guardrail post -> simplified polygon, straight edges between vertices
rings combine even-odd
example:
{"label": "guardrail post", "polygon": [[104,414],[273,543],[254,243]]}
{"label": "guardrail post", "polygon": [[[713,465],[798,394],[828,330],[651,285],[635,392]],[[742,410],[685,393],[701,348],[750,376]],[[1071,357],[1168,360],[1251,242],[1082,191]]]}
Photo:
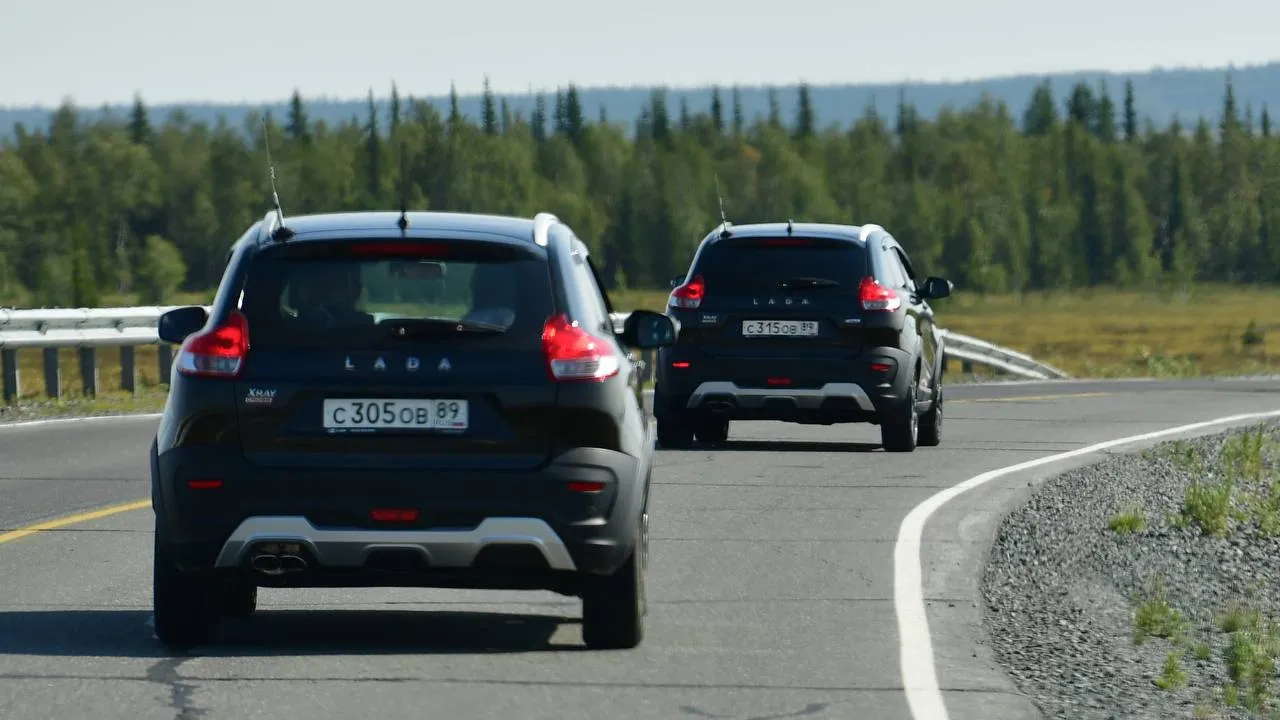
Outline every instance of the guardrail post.
{"label": "guardrail post", "polygon": [[83,383],[84,396],[96,396],[98,389],[98,369],[96,361],[96,347],[81,347],[79,350],[80,366]]}
{"label": "guardrail post", "polygon": [[158,382],[162,385],[166,385],[170,382],[170,378],[172,367],[172,345],[161,340],[158,346],[158,359],[159,373]]}
{"label": "guardrail post", "polygon": [[46,397],[53,400],[61,400],[61,378],[59,358],[59,349],[55,347],[48,347],[43,349],[43,365]]}
{"label": "guardrail post", "polygon": [[5,349],[0,351],[0,374],[2,374],[3,398],[4,403],[8,404],[16,402],[19,398],[21,393],[20,376],[16,349]]}
{"label": "guardrail post", "polygon": [[132,394],[136,393],[136,382],[137,378],[136,374],[135,347],[126,345],[120,348],[121,382],[121,390]]}

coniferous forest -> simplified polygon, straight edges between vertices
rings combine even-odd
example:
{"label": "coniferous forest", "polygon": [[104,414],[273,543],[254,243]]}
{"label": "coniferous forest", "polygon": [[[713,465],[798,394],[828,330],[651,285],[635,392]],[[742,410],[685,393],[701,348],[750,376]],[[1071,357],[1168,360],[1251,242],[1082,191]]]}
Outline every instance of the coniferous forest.
{"label": "coniferous forest", "polygon": [[615,287],[659,288],[684,271],[695,246],[719,221],[717,179],[730,220],[739,223],[781,219],[883,224],[905,245],[924,272],[946,275],[971,293],[1118,285],[1134,288],[1203,281],[1274,283],[1280,277],[1280,147],[1267,112],[1237,107],[1229,79],[1217,117],[1187,118],[1159,128],[1137,114],[1131,84],[1112,97],[1106,87],[1078,84],[1061,107],[1045,83],[1019,108],[987,100],[925,119],[905,100],[890,117],[869,110],[850,127],[828,125],[814,112],[808,88],[800,86],[796,109],[784,114],[774,96],[766,114],[747,117],[734,89],[716,89],[707,107],[674,106],[657,90],[639,118],[586,117],[575,87],[541,97],[529,117],[510,110],[502,100],[486,92],[478,119],[449,110],[394,93],[384,113],[370,94],[367,114],[336,125],[309,119],[305,102],[296,94],[285,117],[251,116],[241,125],[197,123],[179,113],[157,124],[140,98],[126,117],[85,120],[74,106],[63,105],[44,128],[18,126],[0,148],[0,305],[93,306],[109,296],[164,303],[178,291],[207,291],[217,283],[228,246],[269,209],[267,138],[286,215],[332,210],[396,209],[404,186],[410,208],[529,215],[545,210],[561,216],[592,246]]}

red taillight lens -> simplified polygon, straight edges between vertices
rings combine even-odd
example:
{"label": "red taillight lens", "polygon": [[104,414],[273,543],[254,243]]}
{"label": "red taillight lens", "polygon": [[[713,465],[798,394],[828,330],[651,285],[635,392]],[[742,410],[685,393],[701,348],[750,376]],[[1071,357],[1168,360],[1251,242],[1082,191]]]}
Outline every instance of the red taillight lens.
{"label": "red taillight lens", "polygon": [[247,318],[240,311],[233,311],[227,321],[217,328],[190,336],[181,346],[175,364],[180,373],[191,376],[236,377],[240,372],[249,348],[249,330]]}
{"label": "red taillight lens", "polygon": [[704,298],[706,289],[703,277],[698,275],[688,282],[674,289],[669,298],[669,305],[679,308],[690,309],[698,308]]}
{"label": "red taillight lens", "polygon": [[859,295],[863,310],[890,311],[898,309],[902,302],[894,291],[882,285],[872,277],[864,277],[859,288]]}
{"label": "red taillight lens", "polygon": [[419,510],[415,509],[402,509],[380,508],[371,511],[371,516],[374,521],[379,522],[413,522],[417,520],[419,516]]}
{"label": "red taillight lens", "polygon": [[568,484],[569,490],[573,492],[592,494],[602,492],[606,486],[603,482],[595,481],[573,481]]}
{"label": "red taillight lens", "polygon": [[672,361],[672,367],[678,369],[687,369],[691,367],[691,363],[688,361]]}
{"label": "red taillight lens", "polygon": [[548,319],[544,327],[542,338],[544,351],[552,378],[558,381],[575,380],[603,380],[618,374],[621,361],[607,341],[591,334],[563,314]]}

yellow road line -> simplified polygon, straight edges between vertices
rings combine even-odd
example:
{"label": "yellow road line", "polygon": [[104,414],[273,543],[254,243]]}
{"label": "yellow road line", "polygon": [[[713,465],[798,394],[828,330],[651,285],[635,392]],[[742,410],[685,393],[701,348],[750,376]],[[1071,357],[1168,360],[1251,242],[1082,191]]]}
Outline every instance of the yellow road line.
{"label": "yellow road line", "polygon": [[971,398],[948,401],[948,404],[961,403],[974,403],[1011,402],[1045,400],[1083,398],[1109,396],[1117,394],[1110,392],[1095,392],[1091,393],[1075,393],[1029,396],[1015,396],[995,398]]}
{"label": "yellow road line", "polygon": [[94,520],[134,510],[149,508],[151,504],[151,499],[143,499],[121,504],[110,506],[96,510],[66,516],[28,526],[0,534],[0,544],[11,542],[34,534]]}

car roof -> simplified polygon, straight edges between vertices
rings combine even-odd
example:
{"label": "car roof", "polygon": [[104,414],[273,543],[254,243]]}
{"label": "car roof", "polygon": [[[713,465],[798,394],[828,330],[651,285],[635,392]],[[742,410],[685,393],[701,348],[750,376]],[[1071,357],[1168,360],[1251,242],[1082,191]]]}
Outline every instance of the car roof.
{"label": "car roof", "polygon": [[[863,248],[866,244],[861,235],[864,227],[882,231],[878,226],[862,226],[827,223],[802,223],[775,222],[738,225],[728,224],[729,239],[748,237],[777,237],[794,236],[820,238],[846,241]],[[721,234],[723,225],[712,231],[705,239],[704,243],[714,243],[724,239]]]}
{"label": "car roof", "polygon": [[[531,240],[534,227],[534,219],[495,215],[454,212],[426,212],[412,211],[405,214],[408,221],[407,233],[413,235],[436,232],[465,231],[507,236],[514,239]],[[315,234],[358,232],[399,232],[398,221],[401,214],[397,211],[355,211],[286,216],[283,224],[298,237]]]}

